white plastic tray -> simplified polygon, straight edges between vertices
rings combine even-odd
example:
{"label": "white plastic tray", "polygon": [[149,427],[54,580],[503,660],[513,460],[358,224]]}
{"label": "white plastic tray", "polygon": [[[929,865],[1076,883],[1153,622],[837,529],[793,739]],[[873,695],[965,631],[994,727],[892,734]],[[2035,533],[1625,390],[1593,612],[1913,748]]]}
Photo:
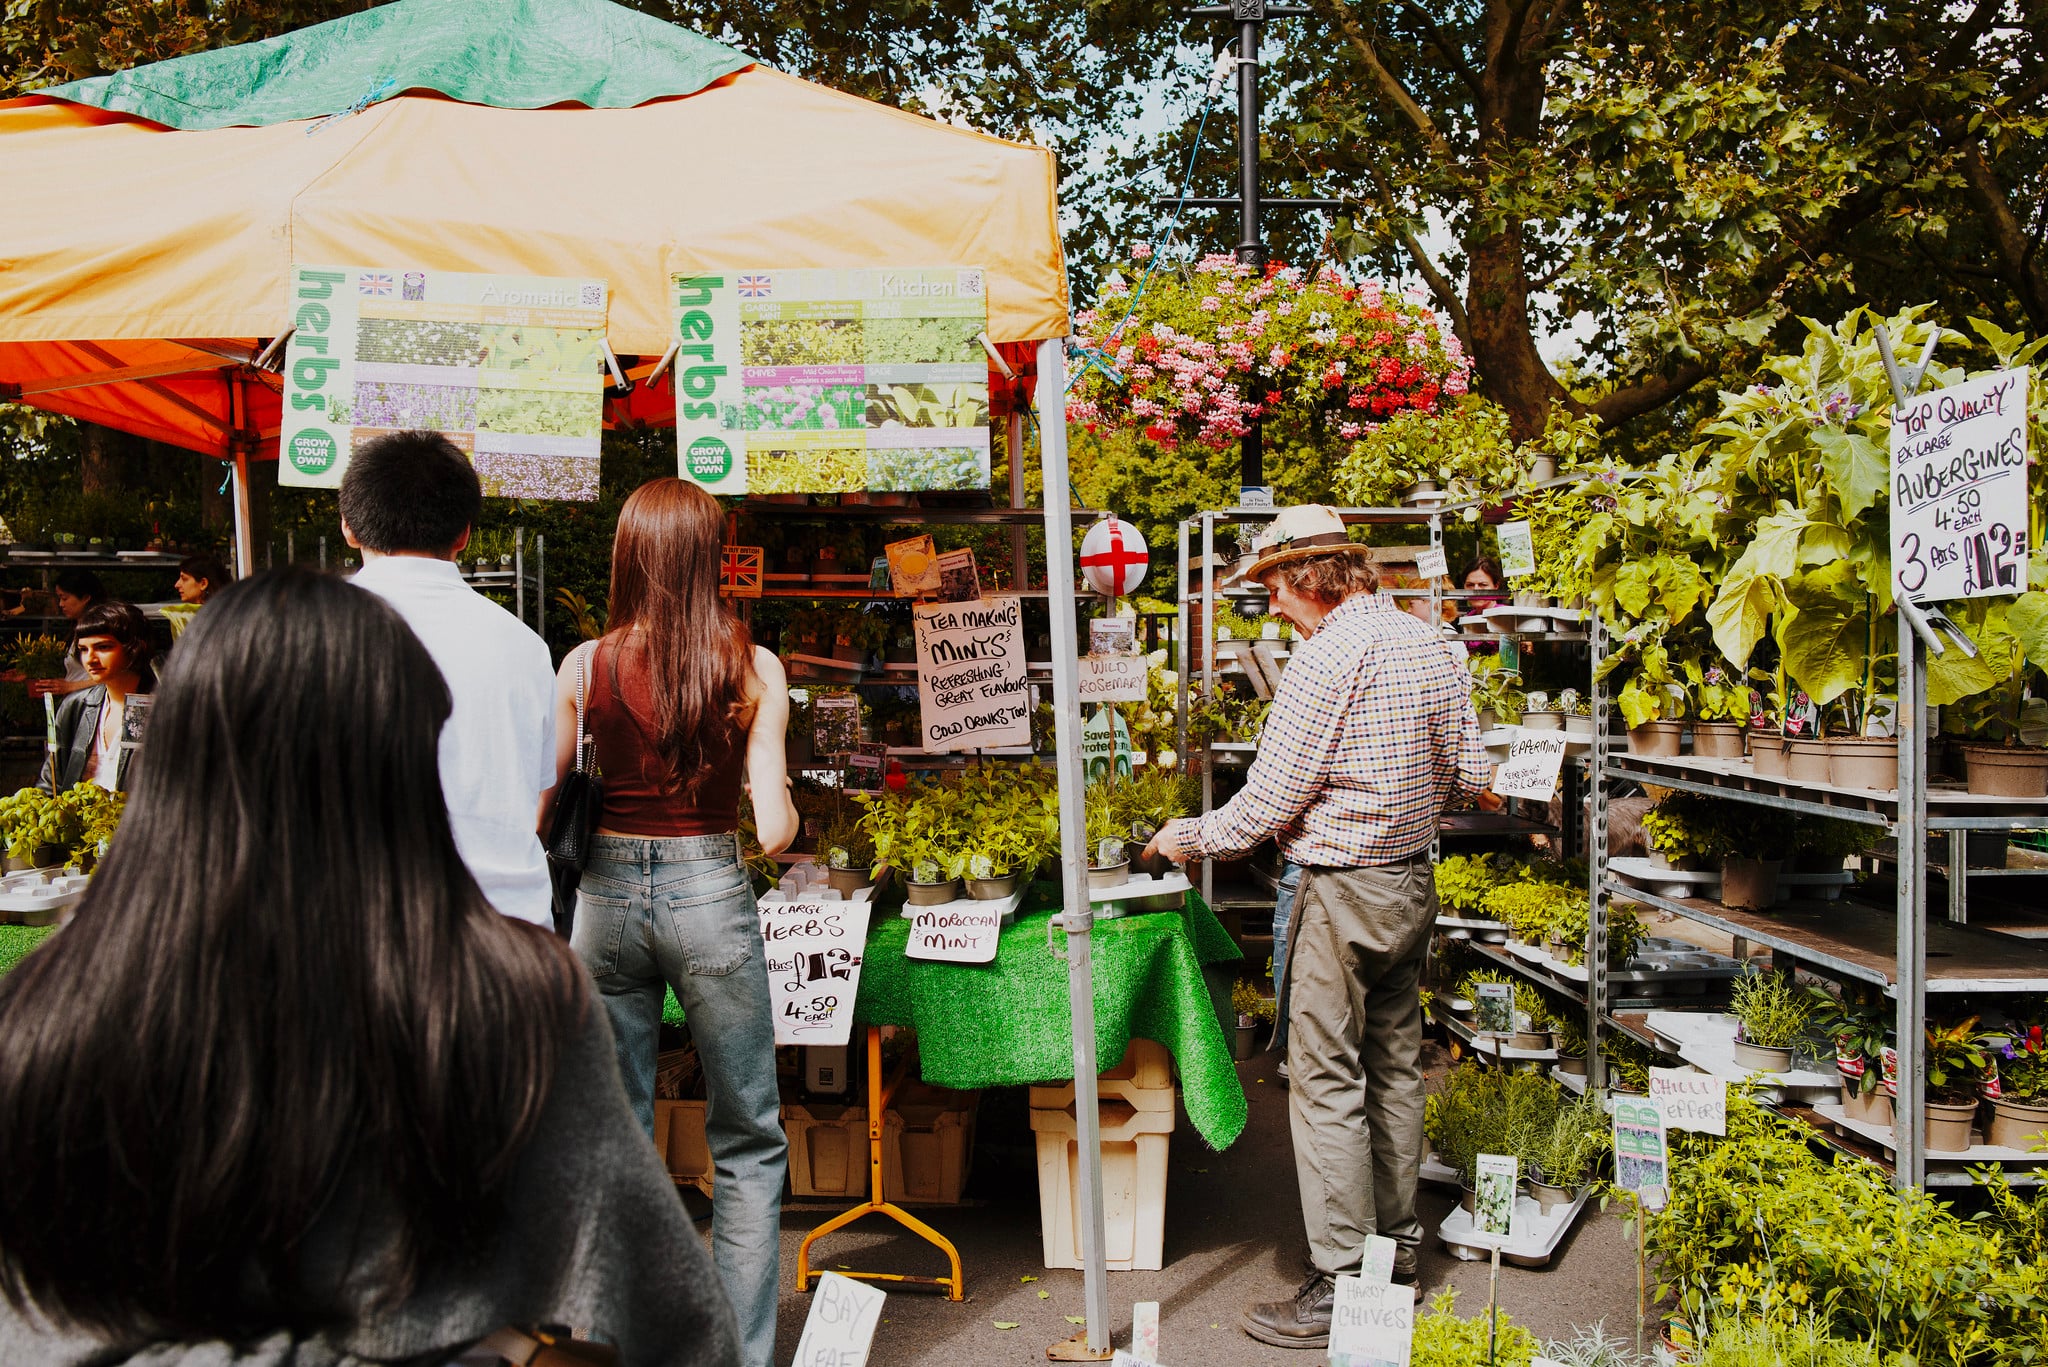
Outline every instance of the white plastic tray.
{"label": "white plastic tray", "polygon": [[1193,885],[1184,873],[1172,873],[1161,877],[1134,875],[1121,884],[1106,888],[1089,890],[1088,897],[1098,919],[1113,919],[1127,914],[1127,903],[1136,899],[1168,896],[1183,897]]}
{"label": "white plastic tray", "polygon": [[[1582,1191],[1571,1203],[1555,1207],[1546,1215],[1533,1197],[1518,1194],[1510,1237],[1501,1246],[1502,1261],[1525,1267],[1546,1266],[1589,1199],[1589,1191]],[[1460,1207],[1454,1207],[1439,1228],[1439,1236],[1450,1253],[1461,1260],[1474,1261],[1490,1259],[1493,1245],[1492,1237],[1473,1233],[1473,1217]]]}
{"label": "white plastic tray", "polygon": [[[1930,1163],[1957,1164],[1996,1162],[2041,1165],[2044,1155],[2040,1152],[1985,1144],[1980,1142],[1965,1150],[1947,1151],[1928,1150],[1926,1156]],[[1896,1136],[1892,1126],[1880,1126],[1848,1118],[1838,1103],[1820,1103],[1812,1106],[1813,1112],[1843,1130],[1882,1146],[1888,1155],[1893,1154]],[[1982,1131],[1973,1127],[1972,1138],[1981,1136]]]}
{"label": "white plastic tray", "polygon": [[45,871],[21,871],[0,879],[0,918],[8,923],[35,926],[55,924],[82,898],[90,880],[86,875],[60,872],[48,877]]}
{"label": "white plastic tray", "polygon": [[921,913],[955,911],[969,909],[984,910],[991,907],[1000,907],[1001,925],[1014,924],[1016,913],[1028,890],[1028,881],[1020,880],[1017,887],[1007,898],[984,900],[960,898],[947,903],[915,906],[906,903],[898,914],[905,919],[913,919]]}

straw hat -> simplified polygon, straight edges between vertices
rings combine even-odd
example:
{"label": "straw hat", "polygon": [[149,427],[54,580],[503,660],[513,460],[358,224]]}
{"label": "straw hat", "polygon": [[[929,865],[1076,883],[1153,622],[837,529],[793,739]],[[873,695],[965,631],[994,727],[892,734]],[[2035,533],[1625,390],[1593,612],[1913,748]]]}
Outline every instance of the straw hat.
{"label": "straw hat", "polygon": [[1341,517],[1329,506],[1312,504],[1289,507],[1279,512],[1231,573],[1231,580],[1238,583],[1254,582],[1269,569],[1284,563],[1330,554],[1371,554],[1371,548],[1350,540]]}

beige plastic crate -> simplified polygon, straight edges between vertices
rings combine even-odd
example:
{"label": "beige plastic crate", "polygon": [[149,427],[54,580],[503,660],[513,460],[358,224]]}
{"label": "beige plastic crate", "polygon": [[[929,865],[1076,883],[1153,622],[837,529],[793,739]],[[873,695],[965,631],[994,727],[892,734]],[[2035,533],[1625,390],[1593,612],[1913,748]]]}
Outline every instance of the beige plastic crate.
{"label": "beige plastic crate", "polygon": [[[1171,1055],[1165,1046],[1154,1041],[1133,1038],[1118,1066],[1099,1074],[1098,1093],[1100,1101],[1120,1100],[1136,1110],[1173,1112],[1174,1102]],[[1035,1086],[1030,1089],[1030,1105],[1033,1110],[1068,1110],[1074,1105],[1075,1087],[1071,1081],[1057,1086]]]}
{"label": "beige plastic crate", "polygon": [[866,1107],[792,1103],[783,1105],[782,1116],[789,1149],[788,1168],[792,1193],[799,1197],[866,1198],[869,1185],[870,1161]]}
{"label": "beige plastic crate", "polygon": [[707,1197],[712,1194],[713,1168],[706,1132],[706,1100],[682,1101],[656,1099],[654,1103],[654,1144],[672,1178],[677,1184],[694,1186]]}
{"label": "beige plastic crate", "polygon": [[[1160,1270],[1163,1258],[1163,1234],[1169,1142],[1175,1119],[1169,1090],[1166,1110],[1141,1110],[1119,1099],[1104,1099],[1099,1106],[1105,1222],[1105,1261],[1110,1270]],[[1050,1269],[1082,1267],[1077,1172],[1080,1161],[1077,1119],[1070,1103],[1066,1109],[1030,1111],[1037,1152],[1044,1263]]]}
{"label": "beige plastic crate", "polygon": [[979,1092],[935,1088],[914,1080],[905,1080],[884,1116],[883,1182],[886,1199],[929,1204],[958,1204],[971,1170]]}

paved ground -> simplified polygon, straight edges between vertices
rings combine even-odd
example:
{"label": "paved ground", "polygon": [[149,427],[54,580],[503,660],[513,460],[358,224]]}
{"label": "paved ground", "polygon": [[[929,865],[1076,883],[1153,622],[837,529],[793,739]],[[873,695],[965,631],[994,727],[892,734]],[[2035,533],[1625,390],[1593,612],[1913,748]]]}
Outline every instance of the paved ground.
{"label": "paved ground", "polygon": [[[1127,1345],[1132,1301],[1160,1302],[1162,1360],[1170,1367],[1250,1367],[1321,1362],[1320,1355],[1269,1348],[1246,1337],[1236,1325],[1242,1303],[1290,1293],[1301,1278],[1303,1246],[1284,1092],[1273,1072],[1274,1056],[1266,1055],[1240,1068],[1251,1105],[1247,1131],[1226,1153],[1210,1153],[1181,1117],[1172,1142],[1164,1271],[1108,1274],[1116,1344]],[[955,1305],[938,1293],[907,1289],[891,1294],[870,1360],[879,1367],[918,1364],[1024,1364],[1044,1361],[1044,1348],[1077,1330],[1065,1317],[1084,1313],[1081,1273],[1045,1270],[1042,1263],[1033,1144],[1021,1088],[984,1095],[970,1205],[917,1212],[957,1244],[966,1267],[968,1299]],[[1633,1333],[1635,1286],[1633,1248],[1616,1217],[1589,1208],[1548,1269],[1502,1268],[1500,1305],[1519,1322],[1549,1338],[1602,1320],[1612,1334]],[[891,1235],[885,1222],[873,1219],[820,1243],[820,1266],[942,1274],[944,1259],[912,1238]],[[1447,1286],[1456,1288],[1465,1314],[1485,1307],[1488,1264],[1456,1262],[1432,1237],[1422,1253],[1423,1298]],[[781,1255],[785,1287],[793,1285],[797,1247],[804,1233],[829,1217],[831,1207],[786,1211]],[[780,1361],[793,1354],[810,1299],[787,1291],[782,1300]],[[1452,1195],[1424,1185],[1422,1217],[1432,1232],[1452,1205]]]}

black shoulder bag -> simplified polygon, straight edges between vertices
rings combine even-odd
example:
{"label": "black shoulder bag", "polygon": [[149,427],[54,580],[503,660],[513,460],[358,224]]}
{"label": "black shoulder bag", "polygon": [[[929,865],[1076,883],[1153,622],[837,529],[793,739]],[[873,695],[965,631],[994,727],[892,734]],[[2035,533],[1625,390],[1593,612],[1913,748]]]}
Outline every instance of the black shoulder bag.
{"label": "black shoulder bag", "polygon": [[587,654],[578,661],[575,701],[575,758],[573,767],[561,780],[554,795],[545,844],[554,896],[554,915],[558,932],[566,939],[572,934],[577,886],[590,856],[592,840],[604,807],[601,778],[586,764],[590,741],[586,726]]}

